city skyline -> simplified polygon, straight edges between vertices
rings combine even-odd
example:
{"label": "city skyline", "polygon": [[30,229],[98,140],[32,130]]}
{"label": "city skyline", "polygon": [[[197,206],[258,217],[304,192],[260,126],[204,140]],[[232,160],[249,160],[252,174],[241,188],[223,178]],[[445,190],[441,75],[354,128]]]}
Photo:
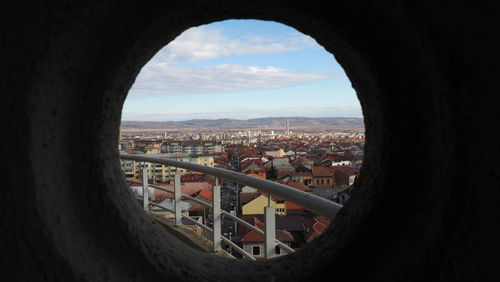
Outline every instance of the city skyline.
{"label": "city skyline", "polygon": [[324,50],[315,40],[288,26],[273,22],[250,20],[228,20],[188,29],[156,54],[142,69],[130,91],[122,112],[122,120],[153,121],[179,121],[193,119],[218,119],[222,118],[243,119],[270,117],[302,116],[307,117],[362,117],[361,108],[349,80],[332,55]]}

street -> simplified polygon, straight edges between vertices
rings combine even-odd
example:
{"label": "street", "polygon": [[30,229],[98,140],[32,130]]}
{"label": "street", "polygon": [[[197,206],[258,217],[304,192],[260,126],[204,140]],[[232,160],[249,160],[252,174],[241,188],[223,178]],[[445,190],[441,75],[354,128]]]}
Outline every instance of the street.
{"label": "street", "polygon": [[[224,181],[223,185],[221,188],[221,209],[233,214],[236,215],[239,213],[235,212],[239,209],[238,202],[238,194],[239,194],[237,190],[238,188],[236,184],[232,182],[228,181]],[[222,234],[231,232],[232,236],[236,235],[237,228],[236,224],[232,219],[224,218],[222,226]]]}

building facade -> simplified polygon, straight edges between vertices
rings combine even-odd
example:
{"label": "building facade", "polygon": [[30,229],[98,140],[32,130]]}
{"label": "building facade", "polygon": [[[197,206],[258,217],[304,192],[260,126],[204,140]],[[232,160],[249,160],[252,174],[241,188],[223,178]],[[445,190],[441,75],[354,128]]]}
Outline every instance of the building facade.
{"label": "building facade", "polygon": [[[168,182],[173,181],[174,175],[178,174],[182,176],[186,174],[200,174],[200,173],[182,168],[159,164],[146,163],[145,165],[147,169],[148,179],[152,182]],[[167,158],[190,163],[212,167],[214,167],[214,156],[189,156],[186,154],[148,154],[149,157]],[[140,162],[125,160],[121,160],[122,169],[127,179],[142,179],[142,172],[143,164]]]}

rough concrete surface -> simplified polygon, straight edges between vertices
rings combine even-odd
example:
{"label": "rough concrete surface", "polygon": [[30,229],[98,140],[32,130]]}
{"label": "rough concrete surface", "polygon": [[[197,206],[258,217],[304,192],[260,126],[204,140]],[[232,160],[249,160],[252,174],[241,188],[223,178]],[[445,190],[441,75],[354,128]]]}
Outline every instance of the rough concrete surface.
{"label": "rough concrete surface", "polygon": [[[159,223],[170,233],[190,247],[196,250],[203,252],[213,252],[213,245],[212,241],[201,234],[199,234],[187,226],[183,225],[175,227],[175,220],[168,218],[152,213],[147,214]],[[217,251],[217,255],[223,256],[229,258],[234,258],[233,256],[224,250],[219,250],[221,251]]]}
{"label": "rough concrete surface", "polygon": [[[476,1],[467,4],[420,1],[340,1],[331,9],[322,1],[247,0],[123,1],[23,1],[5,0],[0,5],[0,103],[1,109],[0,180],[4,189],[0,201],[0,281],[387,281],[498,281],[500,277],[500,165],[498,93],[498,10]],[[297,253],[265,262],[246,262],[193,251],[145,215],[133,201],[120,171],[116,144],[122,105],[127,92],[141,68],[157,51],[189,27],[231,18],[248,18],[279,21],[313,37],[336,57],[348,75],[362,105],[366,128],[366,152],[360,180],[352,197],[325,235]]]}

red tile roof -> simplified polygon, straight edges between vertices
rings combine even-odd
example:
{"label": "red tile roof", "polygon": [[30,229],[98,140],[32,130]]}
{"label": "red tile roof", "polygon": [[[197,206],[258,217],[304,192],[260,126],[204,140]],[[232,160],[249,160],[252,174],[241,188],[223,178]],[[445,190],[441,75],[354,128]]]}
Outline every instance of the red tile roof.
{"label": "red tile roof", "polygon": [[199,194],[199,196],[209,201],[212,201],[213,197],[213,192],[210,190],[201,190]]}
{"label": "red tile roof", "polygon": [[306,242],[310,242],[311,241],[322,235],[326,230],[331,222],[330,220],[324,217],[319,216],[308,220],[308,224],[310,228],[309,232],[306,236]]}
{"label": "red tile roof", "polygon": [[278,170],[277,171],[277,176],[280,177],[285,177],[291,175],[293,172]]}
{"label": "red tile roof", "polygon": [[[202,190],[210,190],[212,187],[212,185],[206,182],[186,182],[181,184],[181,193],[190,196]],[[171,193],[155,189],[154,191],[154,195],[156,199],[174,198],[172,197],[174,197],[173,193]],[[174,187],[173,184],[168,184],[164,185],[158,185],[161,187],[173,191]]]}
{"label": "red tile roof", "polygon": [[301,183],[297,182],[288,182],[283,184],[299,190],[307,192],[309,192],[312,190],[309,187]]}
{"label": "red tile roof", "polygon": [[256,192],[254,193],[240,193],[240,199],[241,203],[247,203],[255,199],[261,195],[261,193],[260,192]]}
{"label": "red tile roof", "polygon": [[336,170],[342,171],[344,173],[350,175],[355,174],[359,174],[360,170],[359,168],[355,168],[348,166],[342,166],[338,168],[336,167],[331,167],[334,168]]}
{"label": "red tile roof", "polygon": [[181,182],[199,182],[203,180],[205,176],[205,174],[184,174],[186,175],[181,175]]}
{"label": "red tile roof", "polygon": [[263,167],[263,163],[261,159],[248,159],[250,160],[246,160],[240,163],[240,168],[243,169],[247,167],[253,163],[259,167]]}
{"label": "red tile roof", "polygon": [[293,171],[292,176],[307,176],[311,177],[312,175],[312,173],[310,172],[294,172]]}
{"label": "red tile roof", "polygon": [[304,208],[296,204],[289,201],[286,201],[285,204],[287,211],[290,210],[303,210]]}
{"label": "red tile roof", "polygon": [[[241,240],[241,242],[264,242],[265,238],[254,231],[249,231]],[[278,229],[276,231],[276,239],[282,242],[290,242],[294,241],[294,239],[290,232],[284,230]],[[264,230],[265,227],[263,222],[261,222],[258,218],[254,217],[255,226],[260,230]]]}
{"label": "red tile roof", "polygon": [[265,229],[265,225],[263,221],[258,218],[254,216],[254,223],[255,227],[256,227],[261,230],[264,230]]}
{"label": "red tile roof", "polygon": [[333,171],[342,170],[340,169],[347,167],[351,167],[348,165],[339,165],[337,166],[332,166],[329,168]]}
{"label": "red tile roof", "polygon": [[313,178],[314,177],[331,177],[333,174],[332,170],[331,170],[328,168],[320,166],[314,166],[312,169]]}

